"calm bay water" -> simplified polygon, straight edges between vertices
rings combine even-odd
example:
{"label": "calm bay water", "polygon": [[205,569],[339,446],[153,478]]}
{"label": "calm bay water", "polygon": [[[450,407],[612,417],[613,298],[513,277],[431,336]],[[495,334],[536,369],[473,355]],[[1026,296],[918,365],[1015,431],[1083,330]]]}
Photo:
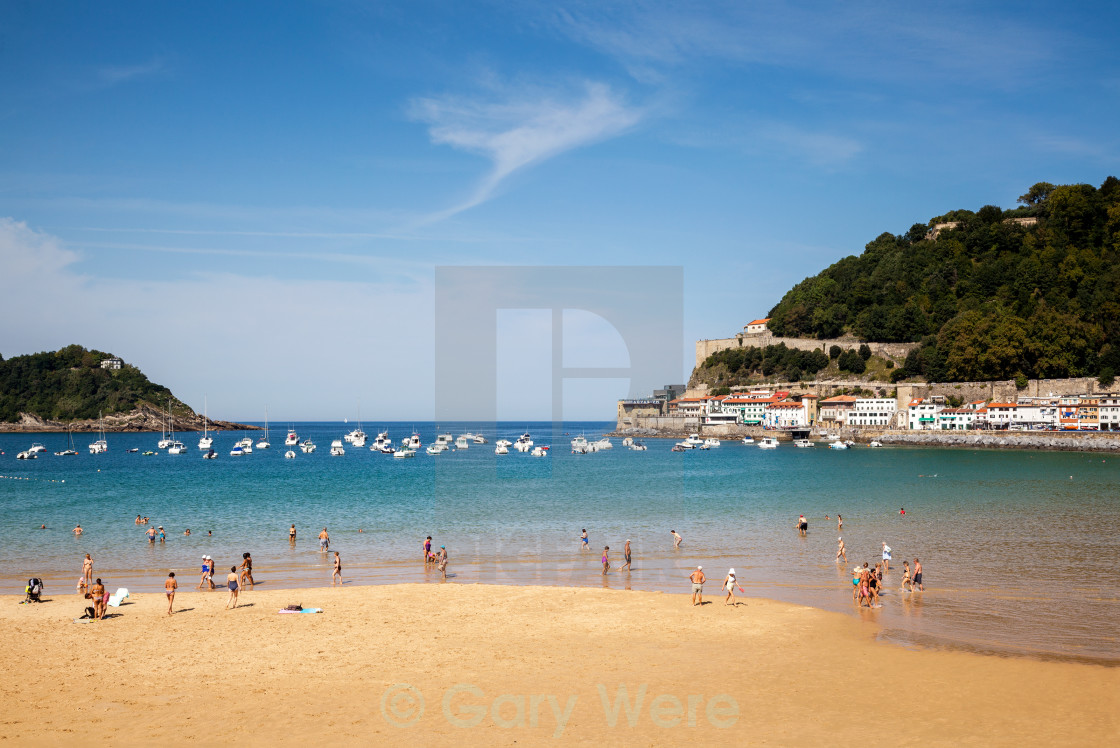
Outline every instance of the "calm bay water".
{"label": "calm bay water", "polygon": [[[0,585],[3,592],[19,593],[28,575],[45,577],[49,593],[72,592],[87,551],[110,588],[158,591],[169,568],[178,571],[184,587],[196,585],[201,554],[213,555],[221,570],[251,550],[257,577],[267,586],[327,584],[330,562],[317,551],[316,535],[325,525],[353,583],[438,580],[420,561],[420,543],[427,533],[449,548],[453,582],[583,585],[685,592],[689,569],[703,563],[714,595],[729,566],[735,568],[747,593],[847,612],[881,624],[886,638],[904,643],[1120,662],[1120,459],[1089,454],[904,448],[798,449],[786,444],[771,452],[729,441],[715,450],[671,453],[669,440],[647,439],[648,452],[615,449],[587,455],[570,455],[569,436],[552,435],[552,424],[456,424],[447,432],[482,431],[491,443],[455,452],[403,460],[348,446],[345,457],[329,457],[329,443],[351,428],[338,423],[300,423],[296,430],[318,443],[318,452],[284,460],[283,429],[271,431],[272,448],[234,459],[227,454],[240,431],[216,435],[217,460],[202,461],[195,434],[182,435],[190,453],[146,457],[127,448],[154,449],[158,434],[109,434],[109,454],[88,455],[89,434],[76,437],[78,457],[54,457],[66,444],[65,434],[0,436]],[[895,550],[882,609],[855,611],[847,573],[858,562],[877,560],[882,540]],[[514,438],[528,427],[538,444],[555,444],[551,457],[538,459],[525,454],[493,455],[496,437]],[[615,569],[625,539],[633,540],[634,572],[600,576],[599,551],[609,543]],[[923,562],[927,592],[912,595],[899,592],[901,561],[917,557]],[[152,547],[132,520],[139,512],[167,530],[168,543]],[[842,513],[849,564],[836,565],[836,512]],[[568,422],[561,431],[598,436],[612,424]],[[414,430],[410,424],[366,425],[371,437],[387,426],[395,444]],[[32,462],[14,459],[35,440],[49,449]],[[800,539],[793,526],[799,512],[810,518],[810,536]],[[592,553],[580,553],[577,539],[582,527],[590,533]],[[416,423],[425,446],[434,440],[436,425]],[[683,547],[673,551],[670,528],[685,536]],[[301,534],[294,548],[286,540],[293,521]],[[76,522],[86,530],[79,539],[70,532]]]}

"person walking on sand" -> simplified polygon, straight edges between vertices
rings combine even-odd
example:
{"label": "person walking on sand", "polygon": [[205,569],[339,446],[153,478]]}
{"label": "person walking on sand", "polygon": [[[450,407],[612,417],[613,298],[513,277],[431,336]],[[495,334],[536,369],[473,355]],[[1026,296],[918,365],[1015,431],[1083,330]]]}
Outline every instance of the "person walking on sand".
{"label": "person walking on sand", "polygon": [[225,609],[229,609],[232,602],[232,607],[236,608],[238,599],[239,589],[237,567],[231,565],[229,574],[227,574],[227,586],[230,592]]}
{"label": "person walking on sand", "polygon": [[87,586],[92,582],[93,576],[93,562],[90,554],[86,552],[83,564],[83,575]]}
{"label": "person walking on sand", "polygon": [[247,581],[250,589],[255,585],[252,575],[252,562],[251,555],[248,551],[243,554],[243,560],[241,566],[240,583],[243,587]]}
{"label": "person walking on sand", "polygon": [[702,570],[703,566],[698,566],[695,571],[691,574],[689,578],[692,584],[692,605],[694,606],[703,604],[702,596],[703,588],[706,578]]}
{"label": "person walking on sand", "polygon": [[847,562],[846,547],[842,538],[843,537],[839,537],[838,540],[839,547],[836,556],[837,563],[842,558],[845,563]]}
{"label": "person walking on sand", "polygon": [[207,583],[209,579],[210,569],[208,558],[205,554],[202,558],[200,581],[196,589],[202,589]]}
{"label": "person walking on sand", "polygon": [[678,549],[680,545],[683,540],[682,536],[678,534],[674,529],[670,531],[674,538],[674,549]]}
{"label": "person walking on sand", "polygon": [[332,579],[332,585],[335,584],[335,579],[337,576],[337,582],[340,586],[343,582],[342,577],[342,571],[340,555],[338,551],[334,552]]}
{"label": "person walking on sand", "polygon": [[174,572],[170,572],[165,584],[165,591],[168,601],[167,615],[172,615],[173,613],[172,607],[176,591],[178,586]]}
{"label": "person walking on sand", "polygon": [[608,553],[609,551],[609,546],[604,546],[601,559],[602,567],[602,575],[605,576],[608,572],[610,564],[609,563]]}
{"label": "person walking on sand", "polygon": [[290,527],[288,536],[289,542],[294,544],[296,540],[297,532],[293,522]]}
{"label": "person walking on sand", "polygon": [[889,571],[889,562],[891,559],[891,548],[884,542],[882,542],[882,567],[884,572]]}
{"label": "person walking on sand", "polygon": [[623,550],[625,563],[619,569],[620,573],[624,570],[629,571],[631,566],[631,539],[626,539]]}
{"label": "person walking on sand", "polygon": [[449,558],[446,546],[441,545],[440,550],[437,555],[437,567],[441,574],[443,580],[446,580],[446,571]]}
{"label": "person walking on sand", "polygon": [[918,558],[914,558],[914,573],[913,584],[918,586],[919,591],[924,591],[923,577],[922,570],[922,566]]}
{"label": "person walking on sand", "polygon": [[329,548],[329,535],[325,526],[319,535],[320,551],[325,553]]}
{"label": "person walking on sand", "polygon": [[581,550],[589,550],[589,537],[586,529],[584,528],[580,536],[581,544]]}
{"label": "person walking on sand", "polygon": [[727,576],[724,581],[724,588],[727,592],[727,596],[725,599],[725,605],[729,604],[738,605],[738,601],[734,598],[734,591],[737,586],[736,574],[733,567],[729,571]]}

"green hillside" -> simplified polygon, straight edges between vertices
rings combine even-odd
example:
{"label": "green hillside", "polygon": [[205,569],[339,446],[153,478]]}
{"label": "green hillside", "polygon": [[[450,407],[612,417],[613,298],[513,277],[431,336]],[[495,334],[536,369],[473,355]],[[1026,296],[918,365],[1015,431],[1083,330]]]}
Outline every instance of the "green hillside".
{"label": "green hillside", "polygon": [[[1098,376],[1109,381],[1120,369],[1120,180],[1109,176],[1099,188],[1084,184],[1058,186],[1040,182],[1018,199],[1022,206],[1010,210],[988,205],[976,211],[958,210],[912,226],[904,235],[884,233],[868,244],[861,255],[847,257],[792,288],[770,312],[770,329],[778,336],[829,338],[849,333],[865,341],[922,343],[892,375],[893,381],[919,376],[931,381],[956,381],[1040,377]],[[933,235],[935,224],[958,223]]]}
{"label": "green hillside", "polygon": [[[102,359],[113,358],[111,354],[72,345],[55,352],[46,352],[14,357],[7,360],[0,359],[0,422],[18,422],[20,412],[30,413],[45,419],[65,421],[97,418],[100,411],[106,415],[129,412],[143,403],[163,410],[172,394],[167,388],[153,383],[138,369],[127,364],[118,370],[107,370],[100,367]],[[174,400],[176,412],[191,411],[188,407]]]}

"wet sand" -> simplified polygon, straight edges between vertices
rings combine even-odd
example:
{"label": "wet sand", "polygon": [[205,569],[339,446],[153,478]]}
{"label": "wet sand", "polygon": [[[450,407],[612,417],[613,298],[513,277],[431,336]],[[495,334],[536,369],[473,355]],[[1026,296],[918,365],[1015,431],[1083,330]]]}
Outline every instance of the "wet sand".
{"label": "wet sand", "polygon": [[[693,739],[707,744],[846,745],[1108,745],[1120,740],[1120,668],[943,651],[916,651],[876,641],[877,626],[822,610],[752,598],[737,607],[725,607],[718,596],[695,608],[684,595],[583,588],[406,584],[287,590],[262,588],[242,595],[243,608],[224,612],[226,591],[179,593],[171,618],[162,593],[136,593],[105,622],[74,624],[83,602],[73,593],[55,595],[41,605],[18,605],[21,596],[0,597],[0,623],[8,641],[0,667],[2,735],[21,744],[292,743],[326,739],[346,743],[482,745],[543,744],[659,745]],[[325,613],[281,615],[276,610],[295,601]],[[642,696],[641,708],[628,713],[616,704],[622,687],[632,703]]]}

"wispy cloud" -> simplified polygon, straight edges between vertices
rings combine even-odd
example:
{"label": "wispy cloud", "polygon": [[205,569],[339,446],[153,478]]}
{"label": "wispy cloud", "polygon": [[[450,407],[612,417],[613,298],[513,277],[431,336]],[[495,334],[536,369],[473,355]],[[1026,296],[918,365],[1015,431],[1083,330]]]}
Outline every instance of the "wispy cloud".
{"label": "wispy cloud", "polygon": [[166,68],[166,60],[161,57],[155,57],[148,61],[139,64],[125,65],[108,65],[97,68],[95,72],[96,83],[103,87],[112,87],[132,80],[156,75],[163,72]]}
{"label": "wispy cloud", "polygon": [[635,125],[642,118],[642,111],[630,105],[603,83],[587,83],[579,96],[562,98],[554,95],[531,97],[508,97],[501,101],[480,101],[461,97],[419,98],[412,101],[410,110],[413,117],[428,124],[432,142],[483,155],[492,161],[491,170],[475,187],[471,195],[459,204],[428,217],[428,221],[441,220],[486,202],[510,174],[576,148],[615,136]]}

